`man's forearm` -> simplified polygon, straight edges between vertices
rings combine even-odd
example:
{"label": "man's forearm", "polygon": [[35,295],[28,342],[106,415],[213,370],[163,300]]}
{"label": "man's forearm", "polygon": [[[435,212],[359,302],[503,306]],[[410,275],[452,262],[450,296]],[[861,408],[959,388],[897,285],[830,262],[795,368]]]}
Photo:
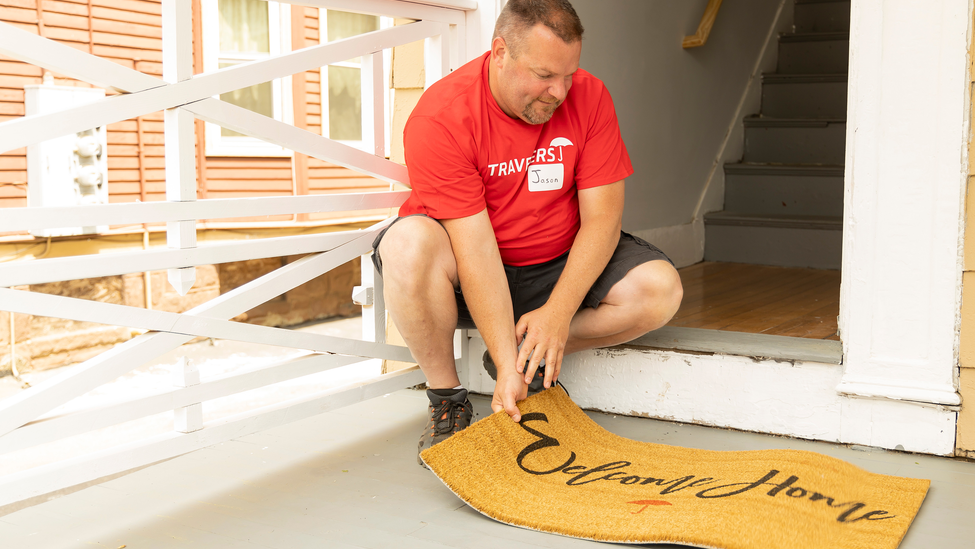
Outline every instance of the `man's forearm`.
{"label": "man's forearm", "polygon": [[620,232],[620,225],[612,220],[601,220],[581,227],[573,243],[566,266],[549,299],[548,305],[560,313],[569,317],[575,314],[589,290],[603,271],[611,258],[619,240]]}
{"label": "man's forearm", "polygon": [[621,227],[624,183],[621,181],[604,187],[580,192],[580,210],[581,224],[569,254],[566,266],[548,301],[547,305],[560,314],[569,317],[575,314],[586,294],[603,271],[614,253],[619,239]]}
{"label": "man's forearm", "polygon": [[486,210],[469,218],[443,221],[451,238],[451,244],[457,264],[459,278],[464,298],[481,335],[499,369],[513,369],[517,349],[511,300],[506,277],[495,237]]}

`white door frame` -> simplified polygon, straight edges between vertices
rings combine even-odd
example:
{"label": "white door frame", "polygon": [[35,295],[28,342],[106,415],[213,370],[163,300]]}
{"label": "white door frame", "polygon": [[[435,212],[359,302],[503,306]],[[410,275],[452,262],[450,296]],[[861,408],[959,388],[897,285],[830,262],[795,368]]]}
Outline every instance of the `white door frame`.
{"label": "white door frame", "polygon": [[837,391],[853,396],[954,406],[961,404],[957,389],[958,330],[961,293],[965,199],[968,171],[971,0],[932,0],[921,3],[904,0],[853,0],[851,39],[842,286],[839,324],[844,347],[844,374]]}

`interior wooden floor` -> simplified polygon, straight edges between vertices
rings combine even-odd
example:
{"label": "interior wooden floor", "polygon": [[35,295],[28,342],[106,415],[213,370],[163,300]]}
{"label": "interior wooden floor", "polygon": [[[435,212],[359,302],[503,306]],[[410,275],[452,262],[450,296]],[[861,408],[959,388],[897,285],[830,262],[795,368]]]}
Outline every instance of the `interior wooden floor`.
{"label": "interior wooden floor", "polygon": [[805,338],[838,340],[837,319],[839,312],[840,271],[715,262],[702,262],[679,270],[684,290],[682,305],[668,326],[698,328]]}

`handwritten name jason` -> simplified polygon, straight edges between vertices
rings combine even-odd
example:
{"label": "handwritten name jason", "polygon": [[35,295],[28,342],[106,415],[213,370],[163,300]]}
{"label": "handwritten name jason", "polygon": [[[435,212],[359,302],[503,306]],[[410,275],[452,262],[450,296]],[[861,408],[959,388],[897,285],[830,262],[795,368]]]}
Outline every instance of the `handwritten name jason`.
{"label": "handwritten name jason", "polygon": [[837,503],[835,498],[798,485],[799,478],[792,474],[780,482],[773,482],[781,473],[774,469],[755,481],[735,482],[715,486],[721,479],[688,475],[673,479],[659,478],[634,474],[626,469],[632,466],[631,461],[621,460],[594,466],[576,465],[577,455],[573,451],[563,464],[546,471],[534,470],[525,465],[525,461],[532,453],[545,448],[562,446],[557,439],[528,426],[530,422],[538,421],[549,422],[545,414],[536,412],[522,415],[521,427],[539,439],[524,448],[517,457],[517,463],[522,470],[533,475],[545,475],[562,474],[570,477],[564,483],[569,486],[579,486],[596,482],[615,482],[623,485],[652,486],[662,487],[659,493],[665,495],[687,489],[707,487],[694,493],[697,498],[708,499],[734,497],[756,490],[760,492],[770,486],[765,495],[771,497],[785,497],[823,504],[832,509],[842,510],[836,520],[842,523],[851,523],[863,520],[872,521],[887,520],[897,517],[884,510],[867,510],[867,503],[854,501]]}

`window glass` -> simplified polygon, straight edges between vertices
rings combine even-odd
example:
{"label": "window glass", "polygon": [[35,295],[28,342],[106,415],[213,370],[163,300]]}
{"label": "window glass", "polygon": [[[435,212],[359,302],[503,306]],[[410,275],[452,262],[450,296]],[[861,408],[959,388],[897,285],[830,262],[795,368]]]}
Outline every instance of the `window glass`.
{"label": "window glass", "polygon": [[[262,61],[286,52],[290,41],[291,17],[290,5],[270,0],[201,0],[203,65],[203,71],[210,73],[238,65]],[[290,79],[277,78],[242,89],[229,91],[219,94],[220,100],[278,121],[291,122],[291,108]],[[290,156],[290,150],[207,121],[205,125],[207,154],[213,156]]]}
{"label": "window glass", "polygon": [[[269,117],[274,117],[274,99],[272,82],[263,83],[221,94],[219,99]],[[221,136],[240,136],[245,135],[221,126]],[[229,62],[222,62],[218,65],[223,68],[238,64]]]}
{"label": "window glass", "polygon": [[379,17],[361,14],[345,12],[334,10],[327,10],[327,37],[328,41],[333,41],[373,31],[379,30],[380,26]]}
{"label": "window glass", "polygon": [[[328,118],[329,138],[337,140],[362,141],[361,58],[355,58],[328,67],[327,75],[328,87]],[[326,37],[329,42],[373,31],[380,30],[380,17],[333,10],[327,10]]]}
{"label": "window glass", "polygon": [[268,2],[260,0],[219,0],[220,26],[220,52],[251,53],[269,53],[270,49],[268,11]]}
{"label": "window glass", "polygon": [[359,68],[339,66],[328,66],[329,115],[328,119],[329,129],[329,135],[331,139],[357,141],[362,140],[361,105],[361,72]]}

